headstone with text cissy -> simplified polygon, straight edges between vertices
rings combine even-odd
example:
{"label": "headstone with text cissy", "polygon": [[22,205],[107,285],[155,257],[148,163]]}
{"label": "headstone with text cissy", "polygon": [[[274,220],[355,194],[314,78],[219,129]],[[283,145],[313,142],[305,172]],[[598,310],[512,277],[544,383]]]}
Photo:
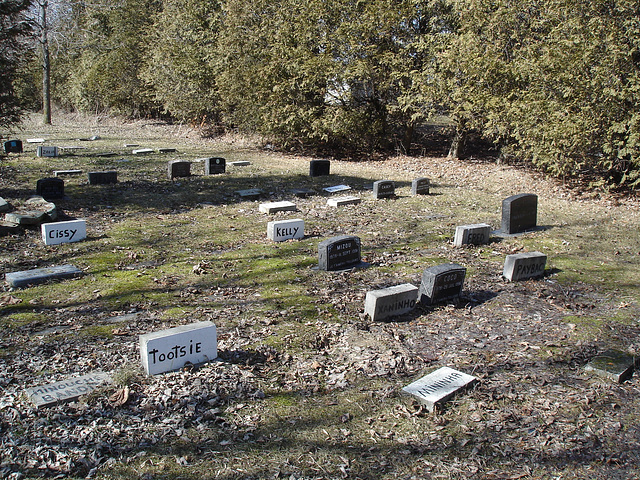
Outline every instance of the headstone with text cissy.
{"label": "headstone with text cissy", "polygon": [[374,198],[378,199],[385,198],[389,198],[395,196],[395,185],[393,181],[387,180],[381,180],[373,182],[373,194]]}
{"label": "headstone with text cissy", "polygon": [[418,287],[411,284],[403,284],[367,292],[365,299],[365,314],[368,314],[372,321],[377,321],[407,313],[415,307],[418,295]]}
{"label": "headstone with text cissy", "polygon": [[461,294],[467,269],[455,263],[449,263],[436,266],[425,269],[422,276],[422,280],[419,293],[419,302],[424,305],[429,305],[444,301],[458,298]]}
{"label": "headstone with text cissy", "polygon": [[315,160],[310,160],[310,176],[312,177],[321,176],[325,176],[330,175],[330,161],[323,159],[319,159]]}
{"label": "headstone with text cissy", "polygon": [[457,226],[456,228],[454,240],[454,245],[458,247],[469,244],[474,245],[481,245],[489,242],[491,231],[491,226],[485,223],[477,224]]}
{"label": "headstone with text cissy", "polygon": [[505,234],[513,234],[535,229],[537,225],[537,209],[538,197],[534,194],[519,194],[507,198],[502,201],[502,209],[501,232]]}
{"label": "headstone with text cissy", "polygon": [[225,158],[219,157],[213,157],[209,158],[206,158],[204,162],[205,166],[205,175],[209,175],[220,174],[225,173],[226,169],[226,162]]}
{"label": "headstone with text cissy", "polygon": [[546,255],[540,252],[528,252],[524,253],[506,255],[503,271],[503,277],[510,281],[515,281],[541,277],[545,274],[544,273],[547,257]]}
{"label": "headstone with text cissy", "polygon": [[43,240],[46,245],[56,245],[64,243],[70,243],[80,241],[86,238],[86,220],[73,220],[65,222],[45,223],[41,225],[41,231]]}
{"label": "headstone with text cissy", "polygon": [[139,345],[141,358],[145,371],[149,376],[180,369],[188,363],[196,365],[217,359],[217,337],[215,325],[211,321],[207,321],[176,327],[161,331],[145,334],[139,336]]}
{"label": "headstone with text cissy", "polygon": [[319,270],[330,271],[341,270],[350,268],[357,266],[361,263],[361,243],[359,237],[347,235],[341,235],[324,240],[318,244]]}
{"label": "headstone with text cissy", "polygon": [[27,388],[26,393],[30,400],[38,407],[46,406],[76,399],[80,396],[91,392],[104,383],[110,382],[111,378],[108,374],[101,372],[96,372],[91,374],[71,378],[58,382],[36,387]]}
{"label": "headstone with text cissy", "polygon": [[473,384],[477,381],[476,377],[458,371],[448,367],[441,367],[441,368],[425,376],[403,388],[401,392],[411,395],[421,403],[425,405],[429,411],[433,411],[437,407],[448,400],[457,392]]}
{"label": "headstone with text cissy", "polygon": [[271,240],[278,242],[285,241],[291,239],[298,239],[304,237],[304,220],[300,219],[290,219],[292,220],[273,221],[267,223],[267,237]]}

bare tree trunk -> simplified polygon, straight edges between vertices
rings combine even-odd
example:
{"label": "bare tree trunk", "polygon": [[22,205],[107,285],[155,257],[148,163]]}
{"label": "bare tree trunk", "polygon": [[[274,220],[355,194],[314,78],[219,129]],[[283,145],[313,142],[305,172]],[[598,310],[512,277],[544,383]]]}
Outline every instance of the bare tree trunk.
{"label": "bare tree trunk", "polygon": [[464,146],[465,138],[465,134],[464,127],[457,123],[455,134],[450,147],[447,157],[449,158],[458,159],[462,154]]}
{"label": "bare tree trunk", "polygon": [[43,83],[43,124],[51,124],[51,71],[48,41],[48,31],[46,15],[46,10],[49,2],[45,0],[39,2],[40,10],[41,43],[42,49]]}

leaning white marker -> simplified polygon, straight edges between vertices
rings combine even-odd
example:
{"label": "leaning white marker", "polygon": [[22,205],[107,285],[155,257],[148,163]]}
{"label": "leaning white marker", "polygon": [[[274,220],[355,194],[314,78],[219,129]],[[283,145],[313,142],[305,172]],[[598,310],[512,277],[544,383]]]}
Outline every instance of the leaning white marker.
{"label": "leaning white marker", "polygon": [[429,411],[433,411],[437,405],[443,403],[453,396],[456,392],[469,386],[477,381],[476,377],[457,371],[448,367],[443,367],[425,376],[403,388],[402,392],[412,395],[419,401],[426,406]]}
{"label": "leaning white marker", "polygon": [[42,238],[45,245],[56,245],[64,243],[70,243],[80,241],[86,238],[86,220],[72,220],[74,221],[61,222],[45,223],[41,225]]}
{"label": "leaning white marker", "polygon": [[183,367],[188,363],[195,364],[200,364],[217,358],[217,338],[215,325],[211,322],[206,321],[141,335],[139,336],[140,352],[144,370],[149,375],[154,375],[179,369]]}

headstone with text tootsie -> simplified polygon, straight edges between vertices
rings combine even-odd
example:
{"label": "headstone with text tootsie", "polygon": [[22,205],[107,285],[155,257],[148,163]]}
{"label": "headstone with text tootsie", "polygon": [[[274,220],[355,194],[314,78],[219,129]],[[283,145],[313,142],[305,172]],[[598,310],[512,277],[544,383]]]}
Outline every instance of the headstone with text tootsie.
{"label": "headstone with text tootsie", "polygon": [[348,235],[341,235],[324,240],[318,244],[319,270],[330,271],[342,270],[354,267],[361,264],[361,243],[359,237]]}
{"label": "headstone with text tootsie", "polygon": [[450,398],[458,392],[472,385],[478,381],[476,377],[458,371],[448,367],[441,367],[441,368],[425,376],[403,388],[402,392],[410,395],[417,399],[420,403],[424,404],[429,411],[432,411]]}
{"label": "headstone with text tootsie", "polygon": [[419,300],[422,305],[430,305],[448,300],[457,299],[460,295],[462,291],[466,272],[466,268],[454,263],[449,263],[427,268],[423,272],[419,293]]}

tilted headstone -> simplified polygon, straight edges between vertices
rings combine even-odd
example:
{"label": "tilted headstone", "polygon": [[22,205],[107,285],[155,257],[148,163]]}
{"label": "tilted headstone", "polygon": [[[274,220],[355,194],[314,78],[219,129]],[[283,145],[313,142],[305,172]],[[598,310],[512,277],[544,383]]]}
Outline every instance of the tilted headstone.
{"label": "tilted headstone", "polygon": [[54,279],[63,279],[72,278],[81,275],[82,271],[78,268],[72,265],[61,265],[63,266],[48,267],[22,271],[6,273],[5,279],[8,284],[13,287],[22,287],[42,283]]}
{"label": "tilted headstone", "polygon": [[341,184],[342,185],[337,185],[323,188],[323,190],[329,193],[333,193],[350,190],[351,188],[350,186]]}
{"label": "tilted headstone", "polygon": [[635,357],[619,350],[609,349],[593,358],[585,367],[586,371],[592,372],[621,384],[622,383],[632,377],[637,361]]}
{"label": "tilted headstone", "polygon": [[361,264],[361,242],[359,237],[348,235],[341,235],[324,240],[318,244],[319,270],[330,271],[342,270],[354,267]]}
{"label": "tilted headstone", "polygon": [[281,211],[296,211],[297,209],[296,204],[288,201],[282,201],[278,202],[270,202],[264,203],[259,205],[259,211],[263,213],[272,214]]}
{"label": "tilted headstone", "polygon": [[319,160],[310,160],[310,171],[309,175],[312,177],[321,176],[325,176],[330,175],[330,161],[325,159]]}
{"label": "tilted headstone", "polygon": [[393,181],[387,180],[381,180],[373,182],[373,194],[374,198],[378,199],[385,198],[389,198],[395,196],[395,185]]}
{"label": "tilted headstone", "polygon": [[538,197],[534,194],[518,194],[507,198],[502,201],[502,209],[501,232],[505,234],[513,234],[523,232],[534,229],[537,225],[537,211]]}
{"label": "tilted headstone", "polygon": [[41,196],[45,199],[57,199],[64,198],[64,180],[55,177],[53,178],[46,178],[37,180],[36,189],[37,194]]}
{"label": "tilted headstone", "polygon": [[210,321],[196,323],[177,327],[161,331],[145,334],[139,336],[139,345],[141,358],[145,372],[149,375],[154,375],[179,369],[183,367],[188,363],[196,365],[214,360],[217,356],[217,343],[216,326]]}
{"label": "tilted headstone", "polygon": [[108,374],[101,372],[94,372],[94,373],[77,377],[72,377],[62,381],[36,387],[27,388],[25,392],[29,399],[38,407],[48,406],[62,402],[76,399],[82,395],[87,394],[93,391],[102,384],[111,382],[111,378]]}
{"label": "tilted headstone", "polygon": [[336,207],[361,203],[361,198],[354,196],[345,196],[341,197],[331,198],[327,200],[327,205],[330,206]]}
{"label": "tilted headstone", "polygon": [[37,156],[40,157],[57,157],[58,155],[58,147],[56,146],[38,146],[37,149]]}
{"label": "tilted headstone", "polygon": [[506,256],[503,271],[503,277],[510,281],[516,281],[534,278],[543,277],[547,258],[545,254],[538,252],[523,253],[508,255]]}
{"label": "tilted headstone", "polygon": [[170,179],[181,177],[187,177],[191,176],[191,162],[182,160],[172,160],[168,162],[168,175]]}
{"label": "tilted headstone", "polygon": [[491,226],[485,223],[480,224],[476,224],[457,226],[456,229],[454,239],[454,245],[458,247],[469,244],[474,245],[479,245],[489,243],[491,232]]}
{"label": "tilted headstone", "polygon": [[262,190],[258,189],[246,189],[242,190],[239,190],[234,192],[238,195],[243,199],[250,200],[255,200],[262,196],[264,192]]}
{"label": "tilted headstone", "polygon": [[450,398],[459,391],[468,387],[477,382],[477,378],[473,376],[458,371],[448,367],[441,367],[441,368],[425,376],[403,388],[402,392],[410,395],[417,399],[420,403],[424,404],[429,411],[432,411]]}
{"label": "tilted headstone", "polygon": [[269,239],[277,242],[284,241],[291,239],[299,239],[304,237],[304,220],[300,219],[290,219],[292,220],[272,221],[267,223],[267,236]]}
{"label": "tilted headstone", "polygon": [[429,195],[430,191],[430,179],[426,178],[417,178],[412,181],[412,190],[411,188],[412,195]]}
{"label": "tilted headstone", "polygon": [[466,272],[466,268],[454,263],[449,263],[428,268],[423,271],[422,279],[419,294],[419,302],[424,305],[429,305],[444,301],[458,298],[462,291]]}
{"label": "tilted headstone", "polygon": [[43,240],[46,245],[56,245],[64,243],[71,243],[83,240],[86,238],[86,220],[72,220],[72,221],[49,223],[45,223],[41,225],[41,231]]}
{"label": "tilted headstone", "polygon": [[21,140],[9,140],[11,141],[4,142],[4,151],[6,154],[13,153],[23,153],[23,144]]}
{"label": "tilted headstone", "polygon": [[117,171],[101,171],[99,172],[88,172],[88,181],[90,185],[114,184],[117,183]]}
{"label": "tilted headstone", "polygon": [[411,284],[403,284],[367,292],[365,299],[365,314],[368,314],[372,321],[377,321],[407,313],[415,307],[417,301],[419,288]]}
{"label": "tilted headstone", "polygon": [[209,175],[220,174],[225,173],[226,169],[226,160],[221,157],[213,157],[205,159],[205,175]]}

